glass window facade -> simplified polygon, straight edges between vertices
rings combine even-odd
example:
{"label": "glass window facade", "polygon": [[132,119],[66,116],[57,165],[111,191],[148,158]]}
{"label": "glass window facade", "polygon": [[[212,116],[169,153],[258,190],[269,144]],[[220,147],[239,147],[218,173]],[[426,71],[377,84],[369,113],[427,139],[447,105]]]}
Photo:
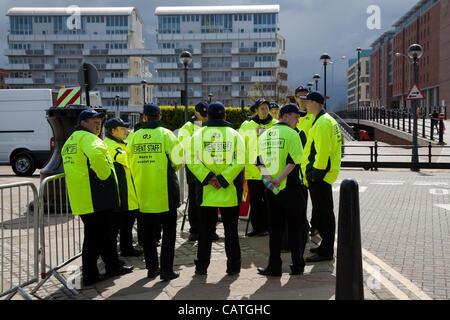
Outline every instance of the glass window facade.
{"label": "glass window facade", "polygon": [[106,16],[106,34],[128,34],[128,16]]}
{"label": "glass window facade", "polygon": [[10,19],[10,26],[11,34],[18,35],[28,35],[33,33],[33,20],[31,16],[11,16]]}
{"label": "glass window facade", "polygon": [[[180,20],[181,16],[158,16],[158,32],[162,34],[171,34],[180,33]],[[185,21],[185,16],[183,16],[183,21]]]}
{"label": "glass window facade", "polygon": [[53,16],[53,21],[54,33],[57,34],[85,34],[85,31],[86,17],[81,17],[81,28],[79,29],[75,29],[69,30],[67,26],[67,21],[69,17],[70,16],[55,16],[54,18]]}
{"label": "glass window facade", "polygon": [[276,30],[276,14],[274,13],[269,13],[265,14],[257,13],[259,14],[254,14],[254,20],[253,18],[254,26],[254,32],[275,32]]}
{"label": "glass window facade", "polygon": [[201,15],[201,33],[231,33],[233,26],[232,24],[233,20],[233,16],[230,14],[223,15]]}

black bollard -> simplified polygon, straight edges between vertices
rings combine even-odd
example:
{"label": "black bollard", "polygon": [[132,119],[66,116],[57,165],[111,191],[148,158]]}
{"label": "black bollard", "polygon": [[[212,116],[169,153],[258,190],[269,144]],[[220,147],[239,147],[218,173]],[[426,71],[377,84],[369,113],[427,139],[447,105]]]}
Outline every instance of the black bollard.
{"label": "black bollard", "polygon": [[337,261],[336,274],[336,283],[335,300],[364,300],[363,277],[361,243],[360,220],[359,195],[359,190],[358,183],[352,179],[345,179],[341,184],[340,191],[339,210],[338,233]]}

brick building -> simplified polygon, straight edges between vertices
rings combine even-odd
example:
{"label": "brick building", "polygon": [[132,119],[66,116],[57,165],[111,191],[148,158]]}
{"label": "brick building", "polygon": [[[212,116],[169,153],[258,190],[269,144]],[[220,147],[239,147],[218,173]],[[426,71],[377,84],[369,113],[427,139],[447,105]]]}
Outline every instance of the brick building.
{"label": "brick building", "polygon": [[426,100],[420,102],[420,106],[426,113],[430,113],[433,109],[450,101],[450,70],[448,65],[450,56],[450,25],[449,0],[421,0],[393,25],[394,29],[382,35],[372,44],[373,52],[371,56],[371,106],[383,106],[387,108],[410,108],[409,104],[405,98],[413,82],[413,69],[412,60],[407,57],[407,52],[410,45],[416,43],[422,45],[424,52],[419,62],[418,84],[424,93]]}

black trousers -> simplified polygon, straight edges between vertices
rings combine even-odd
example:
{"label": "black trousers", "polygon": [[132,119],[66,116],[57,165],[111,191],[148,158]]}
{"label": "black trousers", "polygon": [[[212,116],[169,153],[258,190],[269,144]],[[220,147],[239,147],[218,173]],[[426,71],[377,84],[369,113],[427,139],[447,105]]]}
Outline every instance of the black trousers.
{"label": "black trousers", "polygon": [[227,259],[227,270],[233,270],[240,269],[241,265],[241,256],[238,232],[239,206],[233,207],[200,207],[199,232],[198,247],[196,264],[197,268],[207,269],[210,263],[212,243],[212,238],[218,218],[218,209],[220,209],[222,222],[224,226],[225,236],[225,248]]}
{"label": "black trousers", "polygon": [[322,240],[319,249],[319,254],[328,257],[334,255],[334,250],[335,232],[336,226],[333,203],[332,187],[329,183],[323,182],[315,182],[309,183],[309,187],[313,210],[315,213],[315,224],[320,233]]}
{"label": "black trousers", "polygon": [[116,242],[118,234],[120,234],[120,251],[125,252],[129,251],[133,249],[133,240],[132,236],[133,226],[137,216],[138,210],[129,211],[123,212],[118,213],[114,219],[113,238]]}
{"label": "black trousers", "polygon": [[144,256],[147,270],[154,270],[159,267],[158,255],[156,246],[157,234],[156,229],[161,229],[161,225],[163,231],[161,249],[161,263],[160,265],[162,274],[167,274],[173,272],[173,265],[175,249],[176,232],[177,212],[175,209],[164,213],[140,213],[142,219],[144,232],[143,240],[144,242]]}
{"label": "black trousers", "polygon": [[254,230],[258,232],[268,231],[268,218],[267,205],[264,198],[265,191],[266,189],[263,182],[259,180],[247,180],[248,188],[250,196],[250,221]]}
{"label": "black trousers", "polygon": [[100,256],[104,262],[106,271],[109,272],[115,269],[119,266],[119,262],[116,243],[113,237],[113,225],[114,217],[117,213],[108,212],[97,212],[80,216],[84,225],[84,237],[82,250],[83,278],[88,281],[93,280],[99,276],[97,264],[98,257]]}
{"label": "black trousers", "polygon": [[190,229],[189,232],[191,233],[198,234],[199,227],[198,223],[199,219],[199,214],[200,208],[197,204],[196,199],[196,183],[194,182],[192,183],[188,183],[188,198],[189,202],[188,211],[188,220],[190,225]]}
{"label": "black trousers", "polygon": [[272,191],[266,189],[266,198],[268,203],[269,219],[269,232],[270,230],[269,247],[270,252],[268,268],[274,271],[281,271],[282,261],[281,256],[282,236],[287,220],[287,227],[288,241],[291,252],[292,264],[297,267],[303,268],[305,264],[303,257],[306,241],[307,226],[306,223],[306,203],[304,191],[302,185],[289,185],[277,195],[274,195]]}
{"label": "black trousers", "polygon": [[[285,225],[285,226],[282,238],[282,249],[286,250],[290,250],[288,236],[288,221],[286,218]],[[308,194],[308,190],[306,186],[302,185],[301,188],[304,195],[305,201],[305,212],[307,212]],[[307,241],[309,229],[309,224],[306,215],[305,216],[305,224],[307,228],[307,231],[305,235],[305,244]]]}

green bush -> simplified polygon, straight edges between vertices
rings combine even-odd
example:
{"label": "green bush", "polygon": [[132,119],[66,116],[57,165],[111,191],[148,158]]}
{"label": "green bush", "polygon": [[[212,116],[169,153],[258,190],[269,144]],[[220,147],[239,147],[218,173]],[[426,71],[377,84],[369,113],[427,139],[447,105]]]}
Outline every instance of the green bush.
{"label": "green bush", "polygon": [[[163,127],[167,128],[173,131],[181,127],[184,123],[184,107],[161,106],[162,118],[161,122],[162,122]],[[227,121],[232,123],[234,129],[238,129],[240,126],[247,118],[250,114],[249,108],[247,106],[242,110],[241,108],[227,107],[226,109]],[[190,120],[194,114],[194,106],[188,106],[188,119]]]}

